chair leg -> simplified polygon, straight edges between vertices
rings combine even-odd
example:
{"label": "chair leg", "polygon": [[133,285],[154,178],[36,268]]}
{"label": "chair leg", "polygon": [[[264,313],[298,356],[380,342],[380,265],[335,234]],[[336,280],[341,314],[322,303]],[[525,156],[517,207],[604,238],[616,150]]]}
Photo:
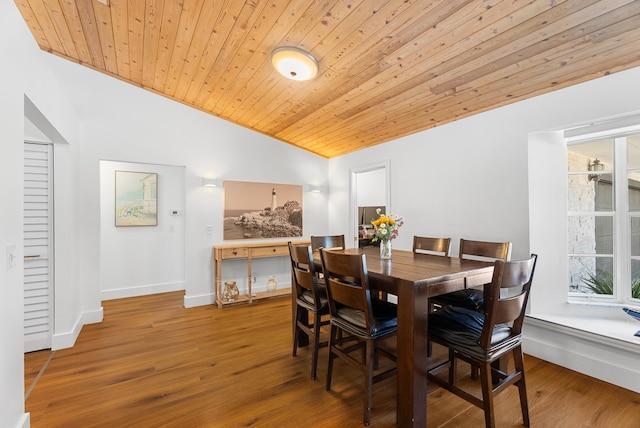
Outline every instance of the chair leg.
{"label": "chair leg", "polygon": [[525,376],[524,371],[524,365],[522,352],[522,348],[519,347],[513,350],[514,361],[515,371],[520,372],[521,378],[519,381],[515,383],[519,390],[520,401],[523,420],[523,425],[528,427],[530,424],[528,408],[528,404],[526,388]]}
{"label": "chair leg", "polygon": [[332,372],[334,356],[333,352],[338,336],[338,328],[331,324],[330,331],[328,360],[327,376],[326,383],[326,390],[329,391],[331,387]]}
{"label": "chair leg", "polygon": [[472,380],[477,380],[478,378],[478,371],[476,367],[472,366],[471,365],[470,376]]}
{"label": "chair leg", "polygon": [[378,370],[379,366],[379,353],[374,348],[374,356],[373,371]]}
{"label": "chair leg", "polygon": [[297,351],[299,339],[300,329],[298,326],[298,320],[299,308],[296,304],[293,320],[294,318],[294,325],[293,346],[293,351],[292,355],[295,357],[297,355]]}
{"label": "chair leg", "polygon": [[372,406],[373,375],[374,368],[376,356],[375,344],[371,341],[366,341],[366,371],[365,394],[365,398],[366,400],[365,405],[364,420],[363,422],[365,426],[369,426],[370,422]]}
{"label": "chair leg", "polygon": [[449,382],[452,386],[456,384],[457,374],[457,366],[455,356],[455,352],[450,347],[449,352]]}
{"label": "chair leg", "polygon": [[320,343],[320,325],[321,319],[320,321],[321,316],[317,311],[314,315],[314,327],[313,325],[314,333],[314,338],[312,364],[312,368],[311,379],[315,380],[317,376],[317,368],[318,358]]}
{"label": "chair leg", "polygon": [[492,379],[491,374],[492,372],[490,363],[485,363],[480,366],[480,373],[485,419],[486,428],[495,428],[495,419],[493,410],[494,406],[493,404],[494,400]]}

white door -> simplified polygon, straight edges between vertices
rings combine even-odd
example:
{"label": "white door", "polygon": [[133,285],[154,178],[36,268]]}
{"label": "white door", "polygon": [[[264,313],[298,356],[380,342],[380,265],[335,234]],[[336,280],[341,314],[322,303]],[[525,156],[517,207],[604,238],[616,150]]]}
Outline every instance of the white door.
{"label": "white door", "polygon": [[24,352],[28,352],[51,348],[53,309],[53,284],[52,229],[53,187],[51,182],[52,172],[52,148],[50,144],[42,144],[25,142],[24,149]]}

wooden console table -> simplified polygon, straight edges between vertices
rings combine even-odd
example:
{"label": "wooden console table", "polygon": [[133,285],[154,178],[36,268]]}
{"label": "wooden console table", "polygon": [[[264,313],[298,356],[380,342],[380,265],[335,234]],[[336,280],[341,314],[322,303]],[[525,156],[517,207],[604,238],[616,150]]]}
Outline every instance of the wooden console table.
{"label": "wooden console table", "polygon": [[[215,284],[216,302],[219,308],[228,305],[242,303],[250,303],[256,300],[281,296],[290,294],[291,287],[277,289],[274,293],[266,292],[253,293],[252,288],[252,275],[251,260],[257,258],[276,257],[289,256],[288,242],[269,242],[267,243],[241,244],[235,245],[219,245],[213,247],[213,255],[215,267],[214,282]],[[234,301],[223,301],[222,297],[223,293],[222,276],[222,262],[225,260],[236,260],[239,259],[247,259],[247,266],[248,290],[247,294],[240,294],[238,298]],[[309,241],[294,241],[293,244],[309,244]]]}

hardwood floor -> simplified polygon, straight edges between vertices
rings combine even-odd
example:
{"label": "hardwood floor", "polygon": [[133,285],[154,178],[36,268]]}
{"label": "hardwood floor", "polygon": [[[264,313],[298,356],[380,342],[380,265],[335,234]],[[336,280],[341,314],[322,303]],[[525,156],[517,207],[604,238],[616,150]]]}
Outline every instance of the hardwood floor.
{"label": "hardwood floor", "polygon": [[[84,327],[74,348],[25,354],[26,411],[31,412],[31,427],[182,427],[362,427],[363,405],[363,378],[337,359],[331,392],[325,391],[326,348],[321,349],[317,381],[310,380],[311,359],[309,349],[300,349],[297,357],[291,357],[290,300],[282,298],[241,306],[218,309],[212,305],[187,309],[183,308],[183,292],[104,301],[104,322]],[[640,395],[528,356],[525,361],[532,427],[637,427],[640,410]],[[484,427],[483,411],[434,386],[428,397],[428,427]],[[371,427],[392,427],[395,422],[395,379],[390,379],[374,386]],[[522,427],[516,387],[512,387],[495,399],[498,427]]]}

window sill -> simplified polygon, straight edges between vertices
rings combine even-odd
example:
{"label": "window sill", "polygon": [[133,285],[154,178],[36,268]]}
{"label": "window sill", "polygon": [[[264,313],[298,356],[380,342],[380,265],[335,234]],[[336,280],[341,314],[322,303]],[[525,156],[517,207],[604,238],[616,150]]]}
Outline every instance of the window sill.
{"label": "window sill", "polygon": [[[640,337],[633,335],[640,330],[640,323],[625,314],[618,308],[617,310],[624,316],[599,317],[599,318],[574,315],[527,314],[527,321],[533,324],[548,323],[547,328],[551,328],[573,336],[575,336],[595,342],[623,348],[627,350],[635,349],[640,353]],[[637,345],[630,347],[627,345]]]}
{"label": "window sill", "polygon": [[633,334],[640,329],[640,323],[627,316],[628,320],[623,317],[593,318],[592,313],[600,314],[595,308],[588,308],[591,315],[577,314],[574,305],[566,305],[564,314],[559,315],[541,314],[527,315],[523,328],[523,349],[525,353],[615,385],[640,393],[640,371],[637,366],[640,355],[640,338]]}

